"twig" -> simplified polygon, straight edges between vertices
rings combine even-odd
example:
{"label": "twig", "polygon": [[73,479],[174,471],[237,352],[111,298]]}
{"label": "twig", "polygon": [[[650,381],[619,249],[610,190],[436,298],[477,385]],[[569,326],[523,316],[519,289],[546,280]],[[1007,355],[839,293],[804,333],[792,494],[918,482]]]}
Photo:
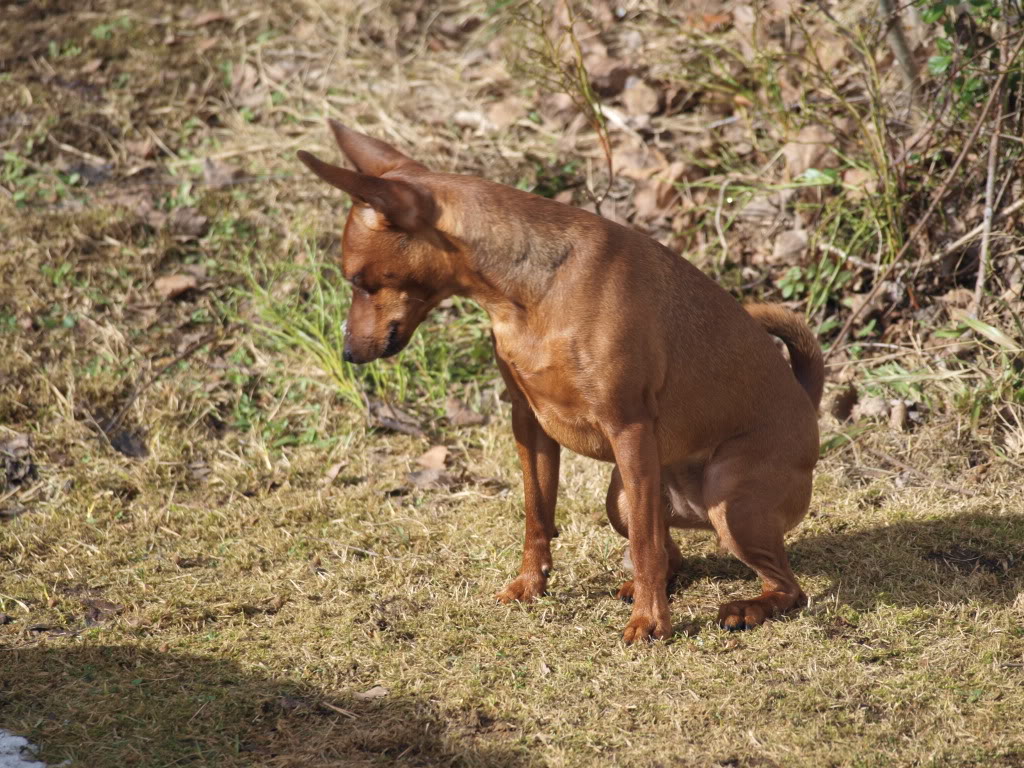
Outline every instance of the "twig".
{"label": "twig", "polygon": [[979,317],[982,305],[984,288],[989,259],[992,222],[993,216],[993,202],[997,159],[1000,137],[1000,125],[1002,121],[1003,112],[1002,83],[998,83],[997,102],[992,134],[989,147],[986,186],[985,191],[985,203],[982,226],[982,237],[977,274],[971,311],[975,317]]}
{"label": "twig", "polygon": [[726,177],[719,189],[718,202],[715,213],[714,220],[716,230],[722,250],[722,264],[724,265],[728,255],[728,246],[721,219],[724,202],[725,192],[730,183],[730,179]]}
{"label": "twig", "polygon": [[1013,62],[1024,46],[1023,35],[1008,58],[1006,65],[996,82],[969,136],[949,172],[934,195],[925,213],[919,220],[885,272],[878,278],[863,304],[853,310],[841,329],[834,343],[825,351],[824,358],[826,362],[845,342],[854,324],[861,313],[870,305],[888,279],[897,269],[901,260],[924,229],[973,145],[1005,81]]}
{"label": "twig", "polygon": [[901,15],[898,9],[894,7],[892,0],[879,0],[880,9],[887,20],[887,38],[896,58],[899,63],[907,85],[911,111],[917,102],[918,71],[903,31]]}
{"label": "twig", "polygon": [[[925,266],[938,262],[969,243],[976,238],[983,232],[985,226],[983,222],[967,233],[945,247],[938,253],[917,263],[914,267]],[[1024,207],[1024,198],[1022,198],[993,215],[993,220],[1000,220],[1009,216]]]}

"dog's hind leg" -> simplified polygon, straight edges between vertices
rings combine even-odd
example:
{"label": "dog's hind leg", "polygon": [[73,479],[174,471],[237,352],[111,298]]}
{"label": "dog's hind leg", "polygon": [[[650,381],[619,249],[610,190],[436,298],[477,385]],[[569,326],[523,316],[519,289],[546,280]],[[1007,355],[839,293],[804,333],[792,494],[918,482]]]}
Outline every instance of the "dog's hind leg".
{"label": "dog's hind leg", "polygon": [[[614,467],[606,500],[606,509],[609,521],[618,534],[629,541],[627,500],[618,468]],[[682,556],[678,546],[672,538],[670,533],[667,529],[665,539],[668,558],[668,570],[666,583],[670,584],[676,572],[682,564]],[[631,603],[634,595],[634,580],[627,580],[620,588],[617,593],[617,598]],[[626,567],[632,571],[632,564],[629,547],[627,546],[624,559],[627,563]]]}
{"label": "dog's hind leg", "polygon": [[784,532],[797,522],[806,511],[811,489],[811,473],[780,467],[764,467],[751,473],[749,467],[758,465],[758,461],[735,455],[731,458],[716,461],[707,469],[704,493],[711,522],[723,546],[757,573],[764,583],[761,595],[753,599],[730,601],[719,606],[718,624],[729,631],[754,628],[768,619],[805,604],[806,599],[790,566],[783,542]]}

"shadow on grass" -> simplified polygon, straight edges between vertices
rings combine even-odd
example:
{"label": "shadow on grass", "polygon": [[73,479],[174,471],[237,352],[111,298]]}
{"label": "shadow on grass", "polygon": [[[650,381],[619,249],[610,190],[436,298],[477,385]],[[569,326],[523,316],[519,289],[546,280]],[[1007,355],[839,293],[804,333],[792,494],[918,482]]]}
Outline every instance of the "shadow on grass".
{"label": "shadow on grass", "polygon": [[70,757],[73,765],[96,767],[139,765],[155,768],[173,765],[260,766],[514,766],[522,764],[523,757],[497,741],[504,739],[486,718],[458,728],[428,701],[392,696],[366,701],[327,696],[309,686],[246,670],[229,661],[169,652],[163,653],[127,646],[38,647],[0,650],[0,724],[40,745],[43,758],[53,766]]}
{"label": "shadow on grass", "polygon": [[[1024,587],[1024,514],[1017,516],[968,513],[927,520],[896,521],[889,525],[861,530],[838,530],[828,534],[802,536],[798,527],[786,545],[797,578],[823,575],[832,579],[831,586],[813,596],[818,600],[837,593],[841,602],[859,610],[870,610],[880,603],[922,607],[940,601],[952,602],[977,600],[994,603],[1012,603]],[[694,582],[705,578],[755,580],[754,574],[736,559],[723,553],[702,557],[687,557],[673,592],[678,595]]]}

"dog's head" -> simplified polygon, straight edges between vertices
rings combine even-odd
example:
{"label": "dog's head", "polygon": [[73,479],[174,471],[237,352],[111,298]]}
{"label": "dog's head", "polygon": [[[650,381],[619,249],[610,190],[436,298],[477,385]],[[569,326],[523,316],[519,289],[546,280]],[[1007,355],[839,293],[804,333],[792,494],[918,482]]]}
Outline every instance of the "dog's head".
{"label": "dog's head", "polygon": [[322,180],[348,193],[353,200],[342,238],[342,272],[353,288],[352,301],[346,325],[344,359],[349,362],[364,363],[396,354],[406,346],[416,328],[439,302],[453,294],[457,287],[452,258],[457,248],[435,227],[440,213],[439,203],[428,185],[428,170],[385,143],[331,121],[327,121],[342,151],[355,167],[355,171],[325,163],[308,152],[298,151],[298,158]]}

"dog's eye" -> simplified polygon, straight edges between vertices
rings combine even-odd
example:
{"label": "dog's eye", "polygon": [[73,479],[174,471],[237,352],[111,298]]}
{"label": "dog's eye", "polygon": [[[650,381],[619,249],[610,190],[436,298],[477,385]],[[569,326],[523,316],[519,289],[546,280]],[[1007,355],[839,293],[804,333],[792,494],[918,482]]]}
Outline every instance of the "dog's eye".
{"label": "dog's eye", "polygon": [[378,291],[377,287],[366,285],[362,272],[357,272],[350,280],[350,282],[353,286],[356,289],[367,295],[372,295]]}

